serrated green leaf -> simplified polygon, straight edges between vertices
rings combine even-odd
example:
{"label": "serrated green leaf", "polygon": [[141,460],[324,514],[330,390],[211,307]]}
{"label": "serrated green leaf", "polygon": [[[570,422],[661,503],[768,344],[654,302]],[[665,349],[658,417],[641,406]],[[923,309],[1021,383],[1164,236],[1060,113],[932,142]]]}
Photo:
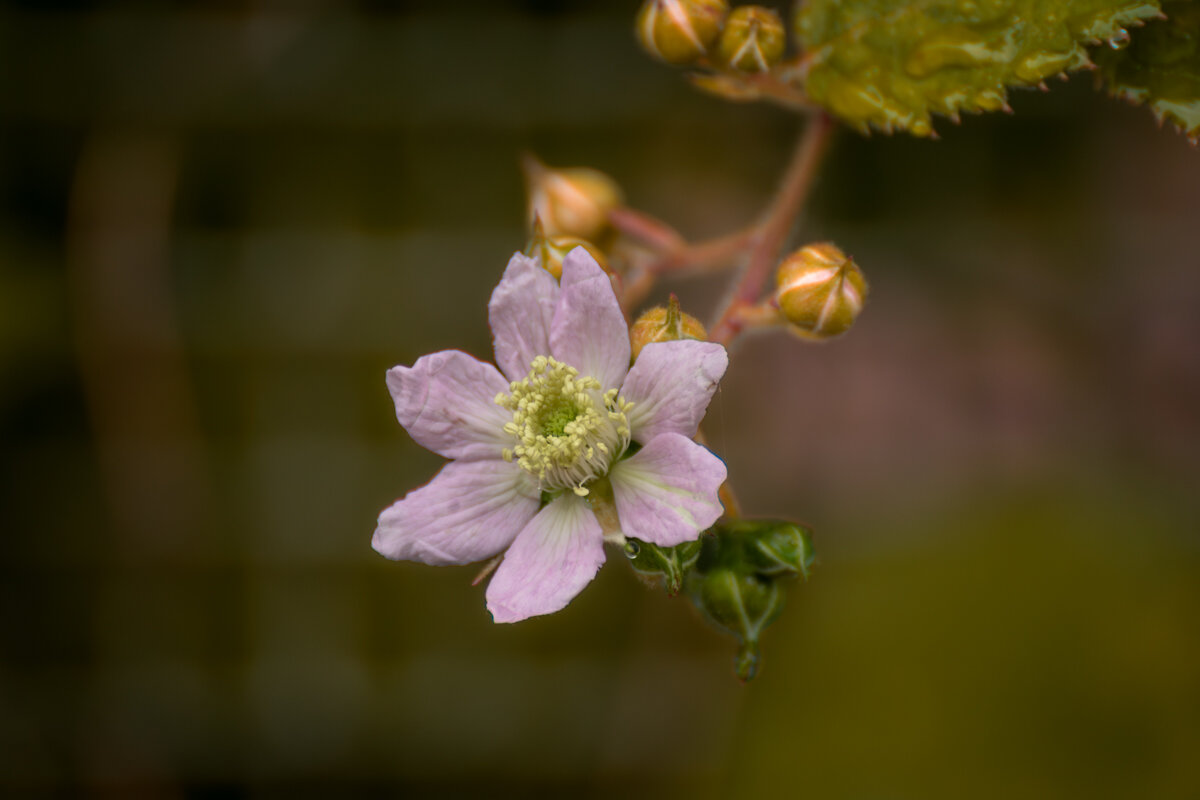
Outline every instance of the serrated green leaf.
{"label": "serrated green leaf", "polygon": [[1149,107],[1161,123],[1165,119],[1170,120],[1195,142],[1200,138],[1200,2],[1165,2],[1162,9],[1168,18],[1150,23],[1134,36],[1129,46],[1119,50],[1100,50],[1094,55],[1103,79],[1112,94]]}
{"label": "serrated green leaf", "polygon": [[1159,15],[1159,0],[853,0],[803,0],[795,15],[795,31],[806,51],[803,87],[810,99],[861,131],[902,129],[921,136],[932,134],[932,113],[956,118],[959,112],[1007,110],[1007,89],[1016,86],[1035,86],[1052,75],[1091,66],[1084,45],[1127,36],[1125,27]]}

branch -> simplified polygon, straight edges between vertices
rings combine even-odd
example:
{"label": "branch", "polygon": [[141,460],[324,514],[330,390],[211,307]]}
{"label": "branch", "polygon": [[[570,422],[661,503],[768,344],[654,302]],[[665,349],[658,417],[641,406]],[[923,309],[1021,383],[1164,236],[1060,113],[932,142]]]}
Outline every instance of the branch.
{"label": "branch", "polygon": [[781,248],[802,210],[804,202],[814,181],[818,168],[832,138],[834,123],[829,116],[822,114],[812,117],[802,136],[774,200],[758,228],[746,268],[731,294],[730,299],[713,326],[710,335],[712,341],[728,344],[744,326],[743,309],[756,303],[770,274],[771,269],[778,260]]}

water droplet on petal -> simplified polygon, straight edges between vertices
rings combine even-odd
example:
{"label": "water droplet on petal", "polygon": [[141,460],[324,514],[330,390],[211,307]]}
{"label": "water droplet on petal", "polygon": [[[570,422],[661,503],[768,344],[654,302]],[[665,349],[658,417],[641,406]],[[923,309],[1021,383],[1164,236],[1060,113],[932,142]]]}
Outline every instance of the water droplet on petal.
{"label": "water droplet on petal", "polygon": [[1120,50],[1125,48],[1129,44],[1131,36],[1126,29],[1118,29],[1117,33],[1110,37],[1108,41],[1109,46],[1114,50]]}
{"label": "water droplet on petal", "polygon": [[627,540],[624,546],[624,550],[628,558],[634,558],[640,553],[640,547],[638,543],[632,540]]}

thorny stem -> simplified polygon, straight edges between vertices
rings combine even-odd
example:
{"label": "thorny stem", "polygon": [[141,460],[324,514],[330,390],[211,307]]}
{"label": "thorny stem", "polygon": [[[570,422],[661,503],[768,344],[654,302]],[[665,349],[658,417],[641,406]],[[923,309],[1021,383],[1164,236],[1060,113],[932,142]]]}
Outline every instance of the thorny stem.
{"label": "thorny stem", "polygon": [[728,303],[710,332],[710,340],[727,345],[745,325],[743,309],[756,303],[760,295],[787,236],[798,217],[835,128],[832,119],[823,113],[813,117],[803,133],[777,194],[764,219],[757,229],[746,268],[732,292]]}

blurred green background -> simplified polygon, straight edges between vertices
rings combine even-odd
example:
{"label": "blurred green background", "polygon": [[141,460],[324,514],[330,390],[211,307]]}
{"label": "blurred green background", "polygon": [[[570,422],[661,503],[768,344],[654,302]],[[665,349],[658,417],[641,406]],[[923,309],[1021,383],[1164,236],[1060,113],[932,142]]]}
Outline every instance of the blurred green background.
{"label": "blurred green background", "polygon": [[[938,142],[843,133],[828,160],[798,240],[834,239],[860,262],[874,286],[870,306],[848,337],[819,347],[776,334],[741,341],[705,426],[750,513],[798,518],[815,526],[819,566],[765,637],[761,677],[744,687],[732,678],[732,646],[680,600],[641,586],[616,550],[596,581],[562,613],[512,626],[492,625],[472,569],[385,562],[369,548],[376,513],[439,468],[396,424],[382,373],[436,349],[459,348],[490,359],[485,303],[509,255],[524,244],[518,152],[530,147],[553,165],[594,165],[619,179],[631,202],[700,239],[748,223],[767,201],[799,127],[787,113],[706,98],[638,51],[630,32],[636,2],[363,3],[9,2],[0,17],[0,795],[219,797],[398,795],[918,798],[1200,797],[1200,152],[1138,110],[1093,92],[1089,76],[1011,98],[1016,113],[940,123]],[[707,317],[724,288],[715,282],[668,282],[691,312]]]}

